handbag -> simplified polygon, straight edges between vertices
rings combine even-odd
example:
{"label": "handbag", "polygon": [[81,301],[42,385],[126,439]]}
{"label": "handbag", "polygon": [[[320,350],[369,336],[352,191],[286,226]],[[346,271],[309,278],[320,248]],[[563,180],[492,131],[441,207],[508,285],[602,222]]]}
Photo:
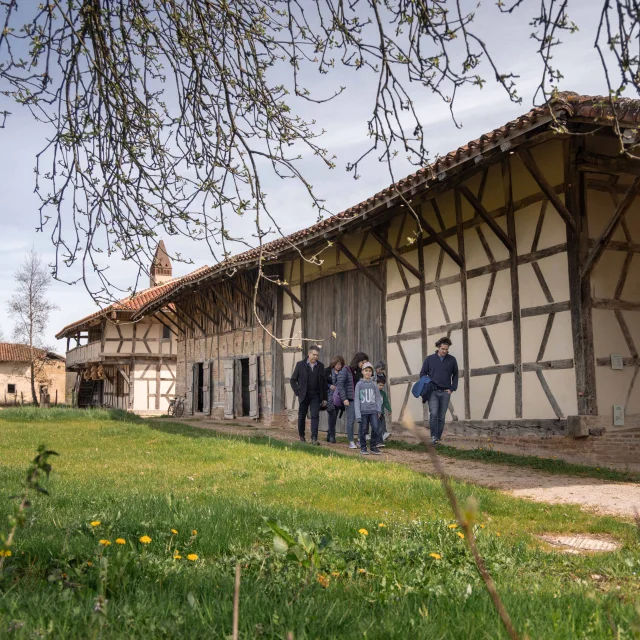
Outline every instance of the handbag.
{"label": "handbag", "polygon": [[332,401],[333,405],[337,408],[342,408],[344,405],[337,388],[333,391],[332,397]]}

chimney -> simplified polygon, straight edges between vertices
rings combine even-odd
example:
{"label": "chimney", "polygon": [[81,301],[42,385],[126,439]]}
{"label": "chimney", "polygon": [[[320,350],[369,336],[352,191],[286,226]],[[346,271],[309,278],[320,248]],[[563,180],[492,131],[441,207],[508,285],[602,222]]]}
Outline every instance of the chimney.
{"label": "chimney", "polygon": [[154,287],[172,279],[172,266],[164,244],[163,240],[159,240],[150,271],[150,287]]}

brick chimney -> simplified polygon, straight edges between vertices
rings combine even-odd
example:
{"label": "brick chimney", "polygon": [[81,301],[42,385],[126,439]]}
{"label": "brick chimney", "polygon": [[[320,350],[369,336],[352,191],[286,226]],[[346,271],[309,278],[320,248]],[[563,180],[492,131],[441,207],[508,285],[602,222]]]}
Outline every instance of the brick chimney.
{"label": "brick chimney", "polygon": [[163,241],[164,240],[160,240],[157,247],[150,271],[150,286],[154,287],[172,279],[172,266]]}

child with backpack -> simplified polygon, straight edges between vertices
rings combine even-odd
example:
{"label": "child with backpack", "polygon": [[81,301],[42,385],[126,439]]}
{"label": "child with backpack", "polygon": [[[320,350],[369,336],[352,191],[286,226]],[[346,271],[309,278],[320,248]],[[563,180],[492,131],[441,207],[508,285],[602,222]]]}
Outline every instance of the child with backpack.
{"label": "child with backpack", "polygon": [[345,365],[344,357],[340,356],[336,356],[332,359],[330,367],[327,371],[328,402],[327,411],[328,423],[327,442],[332,443],[336,443],[335,434],[336,425],[339,413],[344,411],[343,403],[337,390],[337,381],[339,373]]}
{"label": "child with backpack", "polygon": [[354,399],[356,421],[359,423],[359,435],[361,455],[369,455],[366,442],[366,433],[370,425],[371,430],[370,453],[380,456],[381,452],[376,444],[382,440],[379,428],[379,419],[382,409],[382,398],[377,384],[374,379],[374,368],[370,362],[366,362],[361,366],[362,378],[355,386]]}

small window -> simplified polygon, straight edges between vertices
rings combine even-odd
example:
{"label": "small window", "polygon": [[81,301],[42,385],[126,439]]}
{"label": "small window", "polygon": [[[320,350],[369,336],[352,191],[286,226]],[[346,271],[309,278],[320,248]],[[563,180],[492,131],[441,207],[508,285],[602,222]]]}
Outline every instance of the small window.
{"label": "small window", "polygon": [[16,392],[16,385],[14,384],[9,383],[7,386],[7,393],[11,394],[15,394]]}
{"label": "small window", "polygon": [[169,339],[171,338],[171,334],[170,330],[168,326],[163,325],[162,338],[165,339]]}

